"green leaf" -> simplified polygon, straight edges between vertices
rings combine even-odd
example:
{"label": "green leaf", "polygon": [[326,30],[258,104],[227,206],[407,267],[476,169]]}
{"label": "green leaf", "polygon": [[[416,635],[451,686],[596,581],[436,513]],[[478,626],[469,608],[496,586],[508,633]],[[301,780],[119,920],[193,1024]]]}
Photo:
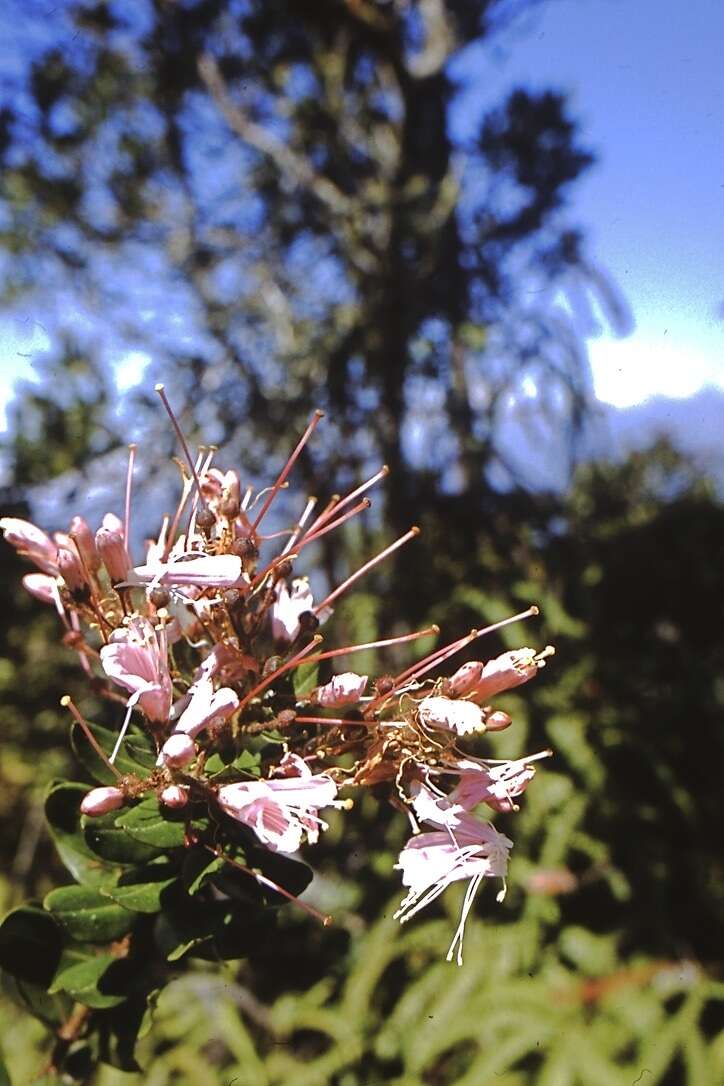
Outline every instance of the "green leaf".
{"label": "green leaf", "polygon": [[114,886],[104,887],[101,892],[126,909],[142,913],[155,913],[161,909],[164,891],[174,884],[179,875],[178,865],[168,862],[159,862],[125,872]]}
{"label": "green leaf", "polygon": [[50,1028],[56,1028],[69,1017],[72,1007],[72,1000],[65,994],[50,996],[44,988],[18,979],[4,971],[0,971],[1,993],[23,1010],[32,1015]]}
{"label": "green leaf", "polygon": [[231,780],[237,780],[239,772],[258,778],[261,774],[261,753],[244,750],[235,758],[226,762],[220,754],[214,754],[207,760],[205,767],[207,774],[217,782],[223,775]]}
{"label": "green leaf", "polygon": [[64,957],[48,990],[50,994],[61,991],[69,993],[75,1000],[95,1009],[103,1009],[116,1006],[125,1001],[126,995],[102,992],[99,988],[99,982],[110,969],[118,964],[118,959],[110,954],[91,956],[85,956],[78,952],[73,951]]}
{"label": "green leaf", "polygon": [[115,811],[102,816],[84,816],[81,820],[85,842],[91,851],[105,860],[126,865],[146,862],[160,855],[163,850],[141,842],[123,828],[115,825],[119,813]]}
{"label": "green leaf", "polygon": [[225,864],[223,860],[215,856],[206,849],[200,846],[193,846],[188,849],[183,861],[182,878],[184,888],[189,895],[195,895],[206,883],[210,877],[224,868]]}
{"label": "green leaf", "polygon": [[318,677],[319,667],[318,663],[305,663],[294,669],[292,680],[294,693],[298,701],[308,697],[318,684]]}
{"label": "green leaf", "polygon": [[32,905],[23,905],[10,912],[0,924],[0,967],[16,979],[46,988],[52,979],[61,956],[63,941],[63,933],[52,917],[40,907]]}
{"label": "green leaf", "polygon": [[45,814],[51,835],[62,862],[76,881],[84,885],[95,886],[114,882],[122,868],[105,862],[88,847],[80,826],[80,802],[89,789],[87,785],[70,782],[59,782],[51,785],[45,797]]}
{"label": "green leaf", "polygon": [[155,797],[150,797],[116,817],[116,827],[125,830],[134,840],[159,849],[165,849],[183,846],[186,838],[186,821],[182,813],[174,816],[161,810],[158,801]]}
{"label": "green leaf", "polygon": [[[156,752],[149,736],[137,727],[132,727],[124,740],[114,763],[121,774],[136,776],[145,780],[155,768]],[[95,780],[102,784],[115,784],[117,779],[115,775],[91,745],[80,725],[74,723],[71,728],[71,745],[79,760]],[[97,724],[89,724],[89,729],[103,751],[110,754],[114,748],[118,733]]]}
{"label": "green leaf", "polygon": [[44,907],[60,922],[71,937],[83,942],[107,942],[121,937],[129,932],[134,922],[134,914],[111,901],[93,888],[81,886],[68,886],[51,891],[44,900]]}

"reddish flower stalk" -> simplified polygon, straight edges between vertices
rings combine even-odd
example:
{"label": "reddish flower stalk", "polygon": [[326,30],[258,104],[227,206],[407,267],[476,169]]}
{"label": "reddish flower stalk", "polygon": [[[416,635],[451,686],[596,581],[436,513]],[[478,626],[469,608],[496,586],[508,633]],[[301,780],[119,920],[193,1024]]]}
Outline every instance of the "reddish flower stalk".
{"label": "reddish flower stalk", "polygon": [[273,683],[284,673],[299,665],[314,647],[323,640],[322,635],[316,634],[309,643],[289,660],[271,673],[248,693],[239,703],[238,709],[239,713],[257,696]]}
{"label": "reddish flower stalk", "polygon": [[68,709],[83,731],[89,743],[96,753],[116,777],[119,779],[123,776],[118,769],[112,763],[95,738],[88,724],[82,716],[69,695],[64,695],[60,700],[61,707]]}

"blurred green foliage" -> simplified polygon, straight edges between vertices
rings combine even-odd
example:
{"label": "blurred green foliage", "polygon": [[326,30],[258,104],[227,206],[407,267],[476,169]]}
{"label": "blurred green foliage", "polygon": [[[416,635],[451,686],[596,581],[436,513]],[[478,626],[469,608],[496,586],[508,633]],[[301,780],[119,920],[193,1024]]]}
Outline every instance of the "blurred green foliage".
{"label": "blurred green foliage", "polygon": [[[702,604],[721,597],[723,573],[712,557],[724,531],[724,511],[707,484],[664,443],[621,464],[583,467],[547,535],[522,523],[512,559],[483,587],[459,581],[457,592],[428,616],[474,615],[477,626],[535,599],[543,610],[539,624],[506,631],[500,645],[555,643],[557,655],[537,680],[500,701],[515,719],[510,731],[476,741],[476,751],[503,758],[551,746],[555,757],[540,769],[517,814],[497,818],[515,841],[508,897],[501,906],[483,892],[467,931],[463,969],[443,962],[462,892],[454,887],[435,908],[402,929],[390,917],[401,895],[390,896],[395,855],[406,833],[402,818],[365,801],[335,822],[310,856],[318,875],[308,897],[338,920],[328,931],[288,913],[273,943],[257,947],[242,966],[198,972],[171,985],[158,1004],[154,1027],[140,1045],[144,1073],[136,1078],[103,1069],[93,1083],[257,1083],[325,1086],[522,1084],[627,1084],[643,1073],[650,1083],[715,1083],[724,1076],[724,986],[721,982],[722,870],[717,804],[724,690],[715,670],[724,643],[716,615]],[[70,680],[64,650],[53,649],[49,614],[17,596],[3,632],[6,658],[18,657],[18,671],[7,664],[5,694],[15,708],[4,719],[3,800],[14,817],[3,821],[5,871],[15,866],[15,880],[3,884],[7,903],[40,884],[53,870],[47,840],[40,828],[31,831],[38,792],[63,759],[65,724],[51,707]],[[14,1082],[29,1082],[42,1064],[38,1030],[9,1009],[14,1024],[4,1045]],[[368,636],[376,627],[374,592],[351,597],[335,618],[338,636]],[[478,561],[498,566],[493,546]],[[40,851],[18,867],[17,855]]]}

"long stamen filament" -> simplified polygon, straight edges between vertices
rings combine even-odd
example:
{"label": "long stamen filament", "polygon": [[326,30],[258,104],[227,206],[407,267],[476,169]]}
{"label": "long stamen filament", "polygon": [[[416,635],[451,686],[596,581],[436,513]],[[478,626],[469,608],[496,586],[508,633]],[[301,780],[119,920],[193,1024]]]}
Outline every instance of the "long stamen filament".
{"label": "long stamen filament", "polygon": [[322,635],[316,634],[309,643],[289,660],[267,676],[243,698],[239,704],[237,712],[243,710],[250,702],[255,697],[270,685],[282,674],[295,667],[308,655],[311,650],[323,640]]}
{"label": "long stamen filament", "polygon": [[137,444],[129,444],[129,452],[125,496],[124,521],[124,539],[127,550],[130,550],[130,533],[131,511],[131,502],[133,474]]}
{"label": "long stamen filament", "polygon": [[68,709],[81,728],[90,744],[94,750],[116,777],[120,779],[122,775],[119,771],[112,763],[112,761],[100,746],[87,723],[77,708],[69,695],[64,695],[60,700],[61,707]]}
{"label": "long stamen filament", "polygon": [[410,530],[361,567],[334,590],[319,604],[313,609],[316,614],[328,607],[336,598],[350,587],[354,582],[396,550],[417,536],[421,532],[419,527],[413,526]]}
{"label": "long stamen filament", "polygon": [[307,533],[297,547],[297,551],[299,551],[310,542],[314,542],[329,532],[334,530],[339,527],[348,520],[370,507],[371,503],[368,499],[363,499],[359,504],[355,506],[341,517],[327,522],[323,527]]}
{"label": "long stamen filament", "polygon": [[272,503],[276,495],[286,479],[295,463],[324,414],[321,410],[317,409],[314,413],[303,435],[287,461],[256,518],[251,529],[255,532]]}
{"label": "long stamen filament", "polygon": [[308,500],[304,510],[301,515],[287,543],[281,553],[282,555],[286,555],[293,547],[317,503],[317,497],[311,496]]}
{"label": "long stamen filament", "polygon": [[309,658],[307,662],[311,663],[344,655],[366,650],[387,647],[408,642],[427,636],[433,636],[439,634],[439,627],[434,624],[427,628],[395,637],[328,650]]}
{"label": "long stamen filament", "polygon": [[325,928],[334,923],[331,915],[322,913],[290,892],[280,885],[257,871],[252,869],[210,845],[206,844],[204,847],[215,856],[220,859],[255,879],[258,883],[280,894],[322,923]]}
{"label": "long stamen filament", "polygon": [[189,466],[202,504],[205,504],[201,490],[201,485],[198,473],[186,441],[179,424],[167,398],[164,385],[160,383],[155,386],[155,390],[159,396],[165,408],[176,433]]}
{"label": "long stamen filament", "polygon": [[315,532],[329,520],[333,511],[336,515],[341,508],[347,505],[389,474],[389,469],[388,465],[383,465],[381,469],[369,479],[361,484],[342,499],[336,496],[336,502],[333,498],[325,509],[310,528],[310,532]]}

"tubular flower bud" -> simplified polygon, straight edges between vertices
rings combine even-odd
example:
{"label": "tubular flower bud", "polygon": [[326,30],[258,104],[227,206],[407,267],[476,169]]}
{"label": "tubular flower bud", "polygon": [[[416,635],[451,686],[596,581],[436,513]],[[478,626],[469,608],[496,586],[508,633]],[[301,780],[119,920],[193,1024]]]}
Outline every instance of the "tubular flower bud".
{"label": "tubular flower bud", "polygon": [[69,590],[75,595],[86,593],[89,586],[80,560],[76,551],[60,547],[58,551],[58,569]]}
{"label": "tubular flower bud", "polygon": [[464,696],[474,689],[481,678],[484,666],[481,661],[468,661],[461,666],[448,680],[448,689],[451,697],[460,697]]}
{"label": "tubular flower bud", "polygon": [[165,742],[159,757],[159,762],[167,767],[175,769],[182,768],[196,758],[196,746],[191,736],[183,733],[173,733]]}
{"label": "tubular flower bud", "polygon": [[327,708],[339,708],[358,703],[364,693],[368,680],[368,676],[361,676],[351,672],[335,675],[326,685],[316,688],[313,692],[311,698],[312,703]]}
{"label": "tubular flower bud", "polygon": [[23,576],[22,581],[23,585],[30,594],[43,602],[51,604],[56,604],[57,588],[55,578],[47,574],[41,573],[33,573]]}
{"label": "tubular flower bud", "polygon": [[75,544],[84,565],[89,572],[95,573],[99,570],[101,563],[97,550],[94,535],[86,521],[81,516],[75,516],[71,522],[69,533]]}
{"label": "tubular flower bud", "polygon": [[536,653],[534,649],[525,648],[505,653],[485,664],[480,680],[469,695],[476,703],[482,704],[494,696],[506,690],[511,689],[528,681],[536,675],[539,669],[545,666],[545,659],[555,651],[549,646],[540,653]]}
{"label": "tubular flower bud", "polygon": [[417,709],[420,721],[423,725],[454,732],[459,735],[480,734],[486,731],[485,717],[482,710],[479,706],[468,701],[454,700],[440,696],[429,696],[419,702]]}
{"label": "tubular flower bud", "polygon": [[512,720],[511,715],[499,710],[486,714],[485,719],[486,729],[489,733],[504,730],[512,724]]}
{"label": "tubular flower bud", "polygon": [[20,518],[6,517],[0,519],[0,526],[8,543],[12,546],[22,555],[30,559],[44,572],[50,574],[57,574],[57,546],[45,532],[30,522]]}
{"label": "tubular flower bud", "polygon": [[96,533],[95,540],[98,554],[109,575],[111,582],[115,585],[126,580],[131,565],[126,546],[122,523],[114,514],[106,514],[103,519],[102,524]]}
{"label": "tubular flower bud", "polygon": [[179,809],[185,807],[188,802],[188,789],[182,786],[173,784],[164,788],[159,797],[161,804],[172,809]]}
{"label": "tubular flower bud", "polygon": [[82,814],[90,816],[99,816],[118,809],[124,805],[125,796],[122,790],[113,786],[94,788],[86,794],[81,803],[80,809]]}

